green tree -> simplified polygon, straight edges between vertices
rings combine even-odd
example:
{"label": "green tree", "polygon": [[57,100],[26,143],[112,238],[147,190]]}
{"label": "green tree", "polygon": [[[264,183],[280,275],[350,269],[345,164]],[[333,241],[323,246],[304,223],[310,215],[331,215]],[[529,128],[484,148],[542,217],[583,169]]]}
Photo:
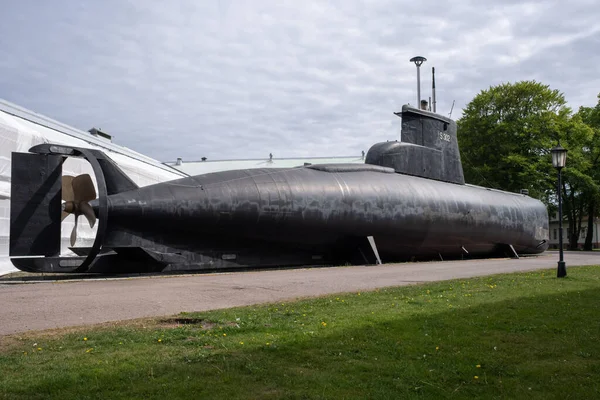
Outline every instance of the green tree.
{"label": "green tree", "polygon": [[568,238],[569,248],[573,250],[577,249],[579,238],[583,230],[583,218],[589,212],[589,208],[594,206],[594,198],[598,190],[595,180],[590,174],[593,170],[594,159],[600,148],[596,143],[593,131],[582,119],[580,115],[576,114],[559,125],[560,138],[563,146],[569,149],[567,165],[563,173],[562,192],[564,208],[564,213],[568,222]]}
{"label": "green tree", "polygon": [[559,142],[569,150],[567,167],[563,171],[563,194],[565,215],[569,224],[568,247],[576,249],[584,214],[589,210],[592,198],[597,189],[594,178],[589,174],[594,164],[592,154],[600,153],[600,141],[597,147],[592,129],[588,126],[584,112],[573,115],[562,93],[536,81],[523,81],[515,83],[505,83],[482,91],[467,105],[458,124],[458,135],[466,182],[514,192],[527,188],[531,196],[539,199],[549,206],[550,215],[556,211],[556,173],[551,164],[550,149]]}
{"label": "green tree", "polygon": [[591,180],[588,189],[588,193],[586,194],[588,198],[586,239],[585,238],[584,250],[593,250],[594,224],[594,219],[598,214],[600,202],[600,185],[597,183],[600,182],[600,94],[598,94],[598,101],[595,107],[580,107],[577,116],[590,128],[590,139],[587,145],[583,149],[588,159],[588,169],[587,173]]}
{"label": "green tree", "polygon": [[465,108],[462,116],[458,121],[458,137],[466,182],[516,192],[522,189],[529,189],[530,195],[546,201],[552,196],[554,178],[550,161],[549,149],[554,146],[559,138],[559,126],[569,119],[571,111],[566,105],[566,101],[561,93],[535,81],[524,81],[515,83],[506,83],[481,91]]}

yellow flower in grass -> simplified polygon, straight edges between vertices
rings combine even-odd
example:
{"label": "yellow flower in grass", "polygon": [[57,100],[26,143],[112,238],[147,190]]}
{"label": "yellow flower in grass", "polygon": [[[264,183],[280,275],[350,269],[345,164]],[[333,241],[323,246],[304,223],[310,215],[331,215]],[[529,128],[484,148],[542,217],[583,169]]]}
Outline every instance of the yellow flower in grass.
{"label": "yellow flower in grass", "polygon": [[327,326],[327,323],[323,321],[322,323],[321,321],[321,325],[324,327]]}
{"label": "yellow flower in grass", "polygon": [[87,341],[88,339],[89,338],[85,337],[84,336],[83,341]]}
{"label": "yellow flower in grass", "polygon": [[478,376],[474,376],[475,381],[476,380],[480,378]]}
{"label": "yellow flower in grass", "polygon": [[479,364],[475,366],[477,367],[475,368],[481,368],[481,365]]}
{"label": "yellow flower in grass", "polygon": [[162,342],[162,339],[160,338],[156,341],[161,342]]}

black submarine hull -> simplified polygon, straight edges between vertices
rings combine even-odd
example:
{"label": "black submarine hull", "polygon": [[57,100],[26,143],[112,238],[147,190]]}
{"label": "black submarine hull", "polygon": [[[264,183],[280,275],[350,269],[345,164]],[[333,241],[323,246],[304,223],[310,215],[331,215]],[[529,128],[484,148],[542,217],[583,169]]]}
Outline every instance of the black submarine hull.
{"label": "black submarine hull", "polygon": [[[519,254],[537,254],[547,249],[548,218],[545,206],[540,202],[525,195],[505,192],[469,185],[461,185],[395,173],[394,169],[377,166],[348,164],[344,165],[320,165],[285,170],[265,169],[220,172],[172,181],[110,196],[108,203],[109,224],[122,234],[109,235],[107,246],[121,244],[130,237],[128,245],[144,247],[146,239],[164,245],[163,252],[175,248],[195,254],[208,254],[215,258],[211,238],[218,237],[239,241],[246,240],[264,244],[263,259],[269,259],[268,253],[281,251],[286,245],[311,253],[311,259],[333,262],[350,262],[342,256],[331,253],[333,249],[342,249],[346,257],[362,251],[366,262],[376,251],[384,262],[423,258],[446,258],[491,256],[505,253],[510,245]],[[246,264],[243,249],[228,248],[225,252],[229,262],[238,265],[270,264],[250,257]],[[190,238],[184,246],[177,245],[185,235]],[[375,246],[364,246],[370,236]],[[202,257],[192,257],[194,262],[201,262]]]}

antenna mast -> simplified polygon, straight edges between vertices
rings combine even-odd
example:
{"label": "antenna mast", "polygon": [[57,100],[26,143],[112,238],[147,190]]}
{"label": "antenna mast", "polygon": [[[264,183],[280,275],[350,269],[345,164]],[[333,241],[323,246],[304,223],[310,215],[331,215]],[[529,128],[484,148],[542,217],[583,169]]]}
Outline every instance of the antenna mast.
{"label": "antenna mast", "polygon": [[435,114],[436,110],[436,96],[435,77],[435,69],[436,68],[432,67],[432,92],[433,102],[432,100],[433,111]]}
{"label": "antenna mast", "polygon": [[417,68],[417,96],[418,98],[417,103],[417,107],[419,108],[421,107],[421,103],[420,82],[420,67],[427,59],[421,56],[417,56],[412,58],[411,57],[410,62],[416,63],[415,64]]}

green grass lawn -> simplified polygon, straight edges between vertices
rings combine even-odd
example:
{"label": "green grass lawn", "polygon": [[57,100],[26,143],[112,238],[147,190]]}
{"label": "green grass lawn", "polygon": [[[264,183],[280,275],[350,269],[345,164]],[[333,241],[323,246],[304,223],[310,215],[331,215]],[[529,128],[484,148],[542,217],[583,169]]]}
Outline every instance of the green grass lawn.
{"label": "green grass lawn", "polygon": [[600,395],[600,266],[571,268],[567,279],[555,279],[555,270],[469,279],[359,293],[350,293],[294,302],[199,313],[188,313],[162,319],[151,319],[51,332],[34,333],[0,338],[0,398],[13,399],[134,399],[218,398],[229,399],[346,399],[461,398],[594,399]]}

